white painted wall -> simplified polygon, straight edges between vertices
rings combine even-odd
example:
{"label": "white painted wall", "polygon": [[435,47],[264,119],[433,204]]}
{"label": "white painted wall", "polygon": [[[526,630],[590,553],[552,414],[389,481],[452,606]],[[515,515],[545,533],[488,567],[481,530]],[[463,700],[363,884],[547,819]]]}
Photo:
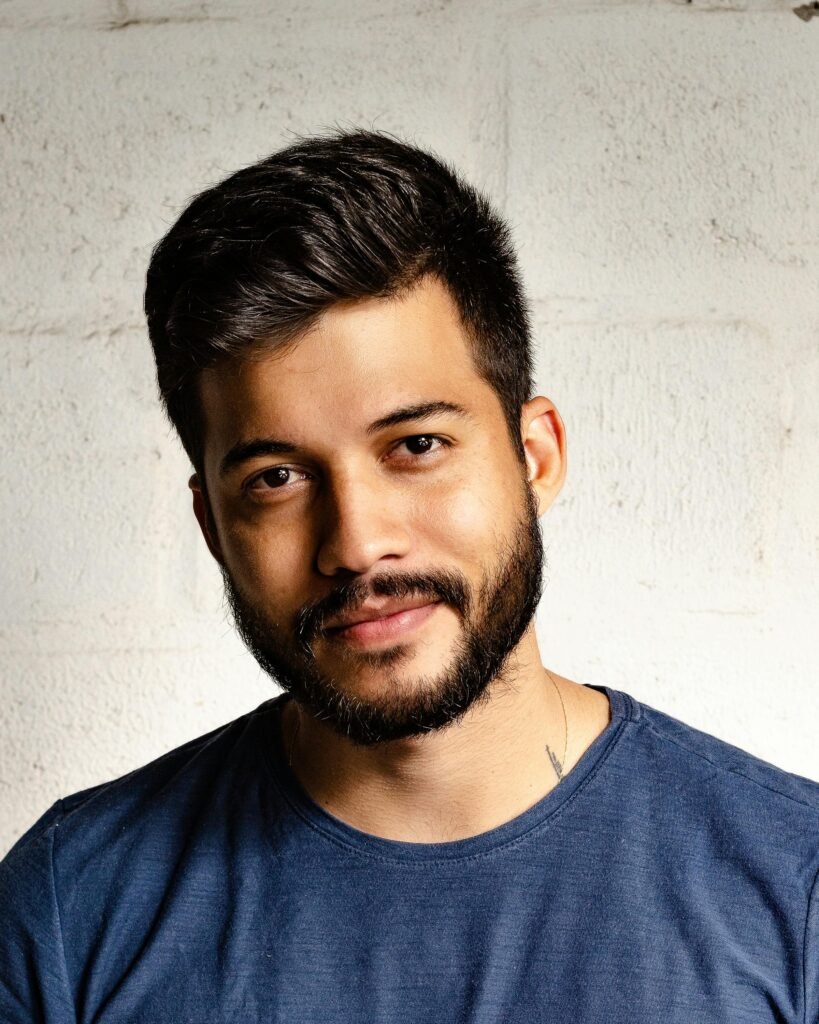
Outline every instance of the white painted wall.
{"label": "white painted wall", "polygon": [[513,223],[537,317],[540,383],[565,414],[570,437],[570,475],[563,500],[544,521],[552,568],[538,623],[547,665],[576,679],[611,684],[795,772],[819,777],[819,306],[819,19],[801,21],[786,2],[415,0],[202,0],[3,0],[0,4],[0,110],[2,226],[0,562],[6,578],[0,594],[0,848],[4,848],[58,796],[111,778],[257,705],[273,691],[226,624],[218,577],[189,513],[186,461],[160,415],[140,301],[148,252],[192,193],[302,134],[335,124],[383,127],[437,150],[488,190]]}

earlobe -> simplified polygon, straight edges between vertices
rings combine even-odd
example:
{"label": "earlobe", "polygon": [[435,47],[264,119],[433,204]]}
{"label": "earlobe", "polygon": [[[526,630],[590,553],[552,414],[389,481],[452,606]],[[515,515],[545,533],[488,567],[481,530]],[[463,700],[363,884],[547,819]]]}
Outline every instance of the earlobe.
{"label": "earlobe", "polygon": [[200,528],[209,550],[214,558],[219,564],[223,564],[223,558],[208,500],[202,484],[197,473],[194,473],[187,482],[192,494],[193,510]]}
{"label": "earlobe", "polygon": [[565,478],[566,460],[565,426],[553,402],[539,395],[523,406],[521,421],[522,439],[526,460],[528,482],[537,499],[539,515],[544,514],[560,492]]}

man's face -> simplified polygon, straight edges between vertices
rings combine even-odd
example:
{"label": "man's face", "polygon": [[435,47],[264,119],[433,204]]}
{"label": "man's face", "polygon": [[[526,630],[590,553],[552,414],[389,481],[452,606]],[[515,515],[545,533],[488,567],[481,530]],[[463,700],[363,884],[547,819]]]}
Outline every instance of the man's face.
{"label": "man's face", "polygon": [[311,713],[357,743],[367,744],[421,734],[454,722],[487,693],[530,624],[541,590],[542,555],[537,502],[511,443],[497,394],[477,375],[455,305],[440,282],[430,278],[400,298],[338,303],[292,346],[202,375],[200,390],[205,426],[205,477],[212,519],[207,525],[202,497],[197,495],[197,514],[222,568],[227,593],[241,635],[261,665]]}

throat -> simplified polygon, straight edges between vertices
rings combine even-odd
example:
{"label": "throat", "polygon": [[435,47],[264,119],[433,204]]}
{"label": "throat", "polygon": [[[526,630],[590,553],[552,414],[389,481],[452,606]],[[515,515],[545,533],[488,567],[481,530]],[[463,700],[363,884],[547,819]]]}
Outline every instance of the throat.
{"label": "throat", "polygon": [[291,700],[282,707],[281,735],[286,757],[302,789],[322,809],[357,830],[383,839],[421,843],[439,843],[469,838],[495,829],[527,811],[559,785],[591,742],[608,724],[608,702],[604,695],[559,677],[543,682],[542,668],[538,686],[511,688],[469,712],[454,726],[417,737],[364,747],[352,744]]}

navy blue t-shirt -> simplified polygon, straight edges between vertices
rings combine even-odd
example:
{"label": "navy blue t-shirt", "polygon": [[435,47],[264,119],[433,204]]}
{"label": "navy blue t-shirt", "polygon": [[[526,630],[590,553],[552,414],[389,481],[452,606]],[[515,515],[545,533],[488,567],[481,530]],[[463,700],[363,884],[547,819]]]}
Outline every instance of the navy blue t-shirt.
{"label": "navy blue t-shirt", "polygon": [[58,802],[0,864],[0,1020],[5,1024],[211,1024],[240,1022],[486,1024],[547,1021],[553,1024],[770,1024],[819,1022],[819,786],[772,767],[615,691],[608,690],[612,721],[566,778],[535,806],[502,826],[472,838],[435,845],[384,840],[356,830],[317,807],[300,788],[280,752],[278,722],[282,697],[118,780]]}

